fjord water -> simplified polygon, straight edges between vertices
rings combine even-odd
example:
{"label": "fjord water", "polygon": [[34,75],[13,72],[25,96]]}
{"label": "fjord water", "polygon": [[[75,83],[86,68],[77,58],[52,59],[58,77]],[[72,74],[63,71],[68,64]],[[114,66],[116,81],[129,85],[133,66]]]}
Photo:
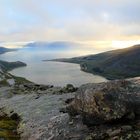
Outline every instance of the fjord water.
{"label": "fjord water", "polygon": [[43,61],[42,60],[66,57],[73,57],[75,54],[71,52],[62,51],[58,52],[53,51],[49,51],[45,49],[41,48],[42,49],[34,48],[22,48],[17,51],[11,52],[6,53],[2,55],[0,55],[0,60],[10,61],[21,61],[26,63],[27,65],[27,67],[22,67],[12,70],[10,73],[15,75],[18,76],[24,77],[31,81],[35,82],[39,84],[51,84],[57,86],[65,86],[65,85],[70,83],[76,86],[79,86],[86,83],[92,83],[90,82],[97,83],[102,82],[107,80],[105,78],[100,76],[87,73],[84,72],[80,70],[80,66],[77,64],[65,63],[61,62]]}

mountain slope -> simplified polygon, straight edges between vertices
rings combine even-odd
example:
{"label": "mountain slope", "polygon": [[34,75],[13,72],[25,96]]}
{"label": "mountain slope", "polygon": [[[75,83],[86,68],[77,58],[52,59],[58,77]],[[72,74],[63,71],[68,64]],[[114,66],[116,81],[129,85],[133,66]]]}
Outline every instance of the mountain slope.
{"label": "mountain slope", "polygon": [[67,62],[76,63],[80,64],[82,70],[88,72],[92,73],[96,73],[104,76],[109,79],[119,79],[131,77],[140,76],[140,45],[136,45],[128,48],[116,50],[106,52],[94,55],[90,55],[81,57],[77,57],[69,59],[57,59],[54,61],[60,61]]}
{"label": "mountain slope", "polygon": [[16,84],[25,83],[29,83],[29,81],[24,78],[15,76],[7,72],[8,70],[12,70],[12,69],[24,66],[26,66],[26,64],[22,62],[19,61],[15,62],[11,62],[1,61],[0,59],[0,87],[12,85]]}
{"label": "mountain slope", "polygon": [[0,47],[0,54],[2,54],[10,51],[14,51],[16,49],[10,49],[2,47]]}
{"label": "mountain slope", "polygon": [[16,68],[24,66],[26,66],[26,64],[22,62],[18,61],[14,62],[9,62],[0,60],[0,69],[5,70],[3,71],[8,71],[13,69]]}

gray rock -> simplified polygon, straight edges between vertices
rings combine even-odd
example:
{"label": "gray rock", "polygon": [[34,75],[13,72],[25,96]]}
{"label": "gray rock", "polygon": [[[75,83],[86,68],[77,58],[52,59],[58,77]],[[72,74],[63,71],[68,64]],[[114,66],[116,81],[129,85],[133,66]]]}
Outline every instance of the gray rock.
{"label": "gray rock", "polygon": [[137,88],[133,88],[132,83],[127,81],[121,80],[123,81],[113,81],[105,83],[95,84],[88,84],[81,86],[76,95],[74,100],[71,104],[71,105],[67,107],[67,109],[70,115],[74,115],[81,114],[83,118],[83,122],[88,125],[92,125],[101,124],[108,122],[112,123],[113,121],[117,120],[117,121],[122,119],[122,121],[125,120],[131,120],[135,118],[135,116],[139,116],[140,99],[140,95],[136,93],[140,91],[138,90],[137,92]]}
{"label": "gray rock", "polygon": [[39,95],[39,99],[37,94],[28,94],[24,95],[24,94],[19,95],[15,95],[11,98],[5,99],[0,99],[0,105],[4,110],[4,112],[10,116],[12,115],[15,119],[16,115],[16,113],[20,116],[21,120],[18,130],[19,133],[21,133],[21,139],[24,140],[30,139],[37,140],[84,140],[84,139],[89,132],[87,126],[83,125],[81,118],[76,118],[72,121],[67,113],[63,114],[64,113],[60,113],[59,109],[63,107],[65,103],[65,101],[69,98],[74,98],[74,93],[68,93],[70,94],[55,95],[45,94]]}

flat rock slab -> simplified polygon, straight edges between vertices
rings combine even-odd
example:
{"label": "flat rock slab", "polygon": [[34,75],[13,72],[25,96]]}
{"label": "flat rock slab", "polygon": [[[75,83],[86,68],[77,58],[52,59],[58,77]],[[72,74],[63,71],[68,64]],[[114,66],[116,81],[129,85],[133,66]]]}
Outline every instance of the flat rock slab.
{"label": "flat rock slab", "polygon": [[21,118],[21,122],[18,131],[21,132],[21,139],[38,140],[65,140],[69,139],[74,140],[80,140],[84,138],[87,132],[87,127],[82,124],[82,121],[78,121],[78,120],[74,123],[70,122],[69,116],[66,112],[65,114],[59,112],[59,109],[64,106],[64,103],[66,99],[74,97],[74,92],[73,94],[69,93],[70,94],[54,95],[42,95],[38,98],[36,94],[24,95],[16,95],[11,98],[6,99],[2,99],[0,100],[0,104],[1,108],[4,108],[4,111],[8,114],[13,113],[13,111],[18,114]]}

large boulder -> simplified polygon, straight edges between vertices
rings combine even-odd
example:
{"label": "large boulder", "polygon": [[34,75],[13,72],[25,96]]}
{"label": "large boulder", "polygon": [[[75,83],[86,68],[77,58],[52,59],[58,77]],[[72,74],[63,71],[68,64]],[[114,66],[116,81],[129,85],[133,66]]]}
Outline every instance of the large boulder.
{"label": "large boulder", "polygon": [[83,120],[84,123],[90,126],[106,123],[113,123],[121,121],[126,121],[134,119],[140,116],[140,108],[139,110],[140,104],[140,90],[139,86],[129,81],[121,80],[119,81],[113,81],[105,83],[95,84],[87,84],[80,87],[73,101],[66,109],[71,116],[73,116],[79,114],[82,116]]}

